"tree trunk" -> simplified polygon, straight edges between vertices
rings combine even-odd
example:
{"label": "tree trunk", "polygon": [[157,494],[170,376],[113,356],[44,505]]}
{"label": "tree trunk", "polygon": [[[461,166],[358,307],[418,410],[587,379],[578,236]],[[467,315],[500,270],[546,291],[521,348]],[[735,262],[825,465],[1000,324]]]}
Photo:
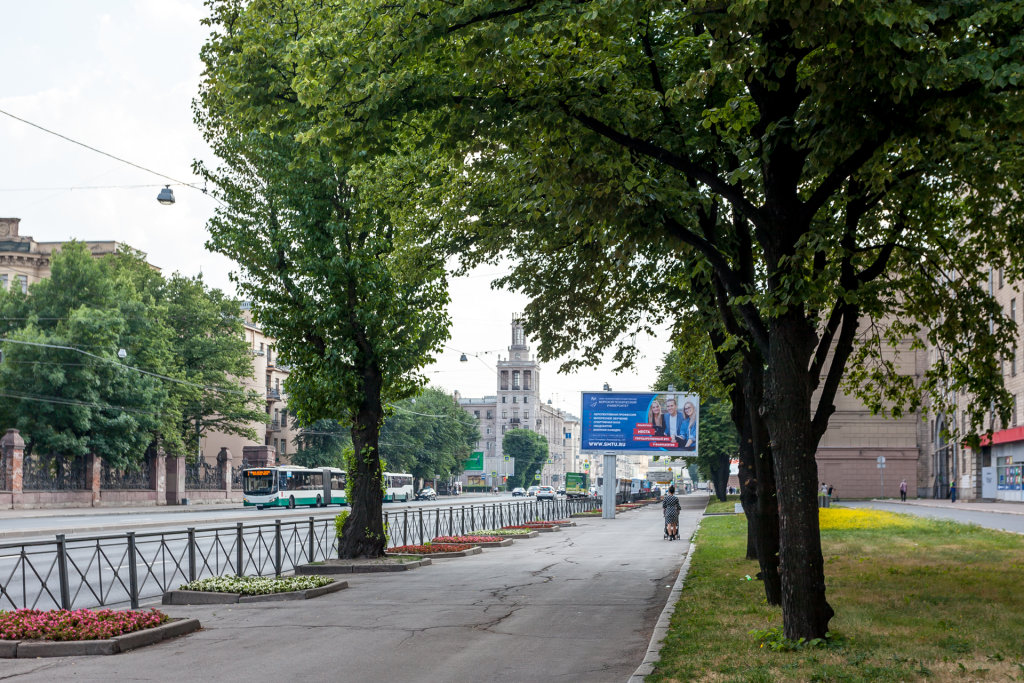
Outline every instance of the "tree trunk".
{"label": "tree trunk", "polygon": [[382,557],[385,553],[387,544],[382,514],[383,502],[382,479],[383,471],[379,455],[379,431],[383,416],[381,396],[382,383],[380,374],[375,368],[364,371],[363,402],[356,415],[352,430],[354,471],[349,471],[347,475],[353,479],[350,513],[345,523],[339,543],[339,558],[345,559]]}
{"label": "tree trunk", "polygon": [[754,467],[754,456],[752,438],[745,399],[741,388],[736,382],[730,392],[732,404],[731,416],[739,435],[739,458],[738,475],[740,487],[740,497],[747,523],[747,535],[746,560],[759,560],[758,542],[760,519],[756,508],[757,498],[757,483]]}
{"label": "tree trunk", "polygon": [[727,495],[728,481],[730,474],[730,461],[729,454],[723,451],[717,455],[717,466],[713,470],[713,481],[718,499],[723,502],[727,500]]}
{"label": "tree trunk", "polygon": [[769,361],[765,372],[764,417],[770,434],[778,498],[780,542],[780,568],[784,635],[792,640],[824,638],[834,612],[826,599],[817,502],[817,471],[815,457],[817,443],[811,423],[811,380],[807,373],[815,338],[814,330],[798,311],[791,311],[772,321]]}

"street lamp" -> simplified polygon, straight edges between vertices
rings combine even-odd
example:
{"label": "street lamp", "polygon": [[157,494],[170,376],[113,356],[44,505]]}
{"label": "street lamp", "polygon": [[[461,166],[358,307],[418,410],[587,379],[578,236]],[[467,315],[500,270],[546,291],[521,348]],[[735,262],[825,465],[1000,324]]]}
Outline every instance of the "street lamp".
{"label": "street lamp", "polygon": [[612,390],[610,386],[609,383],[605,382],[603,385],[603,390],[607,392],[613,391]]}
{"label": "street lamp", "polygon": [[173,205],[175,202],[174,194],[169,185],[168,185],[159,192],[157,199],[160,204],[165,205]]}
{"label": "street lamp", "polygon": [[127,354],[126,350],[124,348],[120,348],[117,353],[118,358],[123,361],[126,358]]}

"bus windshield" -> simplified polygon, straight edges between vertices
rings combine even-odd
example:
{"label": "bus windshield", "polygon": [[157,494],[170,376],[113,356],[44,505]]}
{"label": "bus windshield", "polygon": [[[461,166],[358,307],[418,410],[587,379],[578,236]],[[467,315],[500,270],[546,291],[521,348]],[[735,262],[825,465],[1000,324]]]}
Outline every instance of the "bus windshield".
{"label": "bus windshield", "polygon": [[243,472],[243,491],[245,494],[258,495],[268,495],[276,491],[275,471],[268,469],[263,469],[259,470],[248,470]]}

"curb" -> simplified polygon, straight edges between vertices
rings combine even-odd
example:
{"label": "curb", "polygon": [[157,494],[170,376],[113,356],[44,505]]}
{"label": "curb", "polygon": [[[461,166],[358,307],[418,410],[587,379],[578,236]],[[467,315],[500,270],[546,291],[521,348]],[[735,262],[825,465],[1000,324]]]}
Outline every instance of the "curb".
{"label": "curb", "polygon": [[438,559],[462,557],[481,553],[482,549],[480,545],[475,545],[467,550],[439,553],[429,553],[430,559]]}
{"label": "curb", "polygon": [[[293,572],[297,575],[326,575],[368,573],[381,573],[407,571],[431,564],[431,559],[422,556],[421,559],[403,563],[370,565],[348,564],[341,564],[342,560],[331,560],[322,564],[297,566]],[[327,564],[334,561],[339,564]]]}
{"label": "curb", "polygon": [[557,532],[561,530],[557,525],[553,527],[529,527],[530,531],[538,533],[546,533]]}
{"label": "curb", "polygon": [[[643,683],[647,675],[653,673],[655,666],[660,659],[660,652],[665,638],[669,630],[670,621],[675,611],[688,571],[695,547],[695,543],[691,540],[689,548],[676,580],[669,594],[666,605],[658,619],[643,661],[628,680],[628,683]],[[693,534],[699,530],[700,524],[699,518]]]}
{"label": "curb", "polygon": [[475,545],[482,548],[487,547],[506,547],[510,546],[514,543],[514,539],[511,536],[500,541],[485,541],[475,542]]}
{"label": "curb", "polygon": [[99,655],[110,655],[128,651],[199,630],[202,624],[196,619],[178,619],[159,626],[118,636],[109,639],[78,641],[0,641],[0,658],[31,658]]}
{"label": "curb", "polygon": [[335,581],[324,586],[296,591],[258,595],[246,595],[235,593],[204,591],[175,590],[165,592],[162,599],[162,605],[193,605],[226,604],[281,601],[294,600],[304,600],[339,591],[348,588],[348,581]]}

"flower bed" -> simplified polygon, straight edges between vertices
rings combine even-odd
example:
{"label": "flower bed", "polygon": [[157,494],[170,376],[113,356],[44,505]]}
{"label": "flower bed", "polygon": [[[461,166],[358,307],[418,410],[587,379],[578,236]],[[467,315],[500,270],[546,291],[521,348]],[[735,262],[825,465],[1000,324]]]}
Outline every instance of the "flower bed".
{"label": "flower bed", "polygon": [[527,523],[520,525],[510,525],[502,528],[505,530],[516,530],[545,529],[550,529],[559,525],[552,523],[535,523]]}
{"label": "flower bed", "polygon": [[496,542],[504,541],[504,537],[500,536],[468,535],[463,536],[442,536],[431,539],[431,544],[470,544]]}
{"label": "flower bed", "polygon": [[525,536],[531,534],[531,529],[523,528],[513,529],[505,528],[503,529],[482,530],[471,532],[471,535],[478,535],[501,536],[505,537],[510,536]]}
{"label": "flower bed", "polygon": [[333,583],[334,579],[329,577],[316,575],[306,576],[297,576],[277,578],[272,577],[228,576],[210,577],[182,585],[179,590],[188,591],[235,593],[242,595],[264,595],[289,592],[317,588]]}
{"label": "flower bed", "polygon": [[158,626],[168,621],[169,616],[155,609],[147,611],[115,610],[51,610],[21,609],[7,612],[0,611],[0,640],[25,640],[76,641],[100,640]]}
{"label": "flower bed", "polygon": [[455,544],[441,543],[435,544],[434,543],[422,545],[407,545],[389,549],[388,553],[434,554],[438,553],[461,552],[468,550],[474,546],[467,544]]}

